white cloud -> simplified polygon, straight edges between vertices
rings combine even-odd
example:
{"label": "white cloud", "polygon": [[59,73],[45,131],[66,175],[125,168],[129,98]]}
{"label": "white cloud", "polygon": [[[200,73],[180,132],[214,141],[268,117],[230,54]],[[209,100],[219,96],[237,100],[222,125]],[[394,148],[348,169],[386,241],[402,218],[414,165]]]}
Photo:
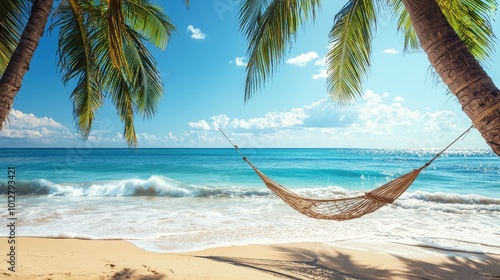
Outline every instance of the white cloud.
{"label": "white cloud", "polygon": [[392,48],[388,49],[383,50],[383,53],[390,54],[394,55],[395,54],[399,53],[396,49]]}
{"label": "white cloud", "polygon": [[291,64],[302,67],[307,65],[307,63],[315,59],[319,58],[318,54],[316,52],[312,51],[309,51],[311,52],[301,54],[297,56],[286,60],[286,63]]}
{"label": "white cloud", "polygon": [[315,61],[315,66],[324,66],[322,67],[326,66],[326,57],[324,57]]}
{"label": "white cloud", "polygon": [[[205,119],[187,123],[186,128],[176,132],[160,133],[152,133],[138,132],[139,147],[227,147],[227,142],[216,129],[221,127],[234,143],[244,147],[353,147],[376,148],[428,148],[443,147],[462,130],[461,125],[467,122],[457,119],[462,115],[446,110],[415,110],[406,105],[404,98],[386,93],[376,93],[367,89],[362,98],[355,105],[339,110],[329,98],[324,98],[303,106],[281,111],[274,111],[248,118],[237,118],[222,114],[209,116]],[[0,145],[10,147],[19,143],[31,143],[31,146],[78,146],[82,143],[96,147],[126,147],[121,133],[117,132],[114,126],[108,125],[92,131],[87,142],[81,142],[78,133],[72,133],[63,125],[48,117],[40,117],[14,110],[11,114],[11,125],[0,132]],[[476,142],[484,145],[484,140],[478,136]]]}
{"label": "white cloud", "polygon": [[206,34],[201,31],[201,29],[197,28],[196,29],[193,25],[189,25],[187,28],[187,30],[191,32],[191,38],[199,40],[205,39],[206,38]]}
{"label": "white cloud", "polygon": [[[125,147],[126,144],[121,133],[116,131],[114,126],[110,120],[94,121],[94,125],[86,141],[82,140],[80,135],[76,132],[72,132],[65,126],[51,118],[47,117],[38,117],[31,113],[24,113],[19,110],[11,109],[6,127],[0,131],[0,147],[78,147],[83,144],[89,147]],[[181,143],[185,140],[181,137],[177,137],[170,133],[165,136],[159,136],[155,134],[143,133],[138,132],[137,137],[140,147],[146,147],[151,146],[155,147]]]}
{"label": "white cloud", "polygon": [[433,112],[426,113],[427,120],[424,125],[423,132],[427,134],[434,134],[438,132],[440,133],[452,131],[458,129],[454,121],[456,118],[456,114],[450,111],[437,111]]}
{"label": "white cloud", "polygon": [[404,106],[400,103],[387,104],[385,101],[389,96],[388,92],[381,95],[373,92],[374,91],[366,90],[362,99],[366,102],[358,106],[359,120],[356,125],[352,126],[349,132],[353,135],[360,134],[385,135],[391,134],[395,132],[395,128],[403,126],[412,126],[418,123],[422,120],[422,116],[418,110],[412,110]]}
{"label": "white cloud", "polygon": [[400,96],[395,96],[397,97],[394,97],[393,101],[396,102],[403,102],[404,100],[404,98]]}
{"label": "white cloud", "polygon": [[314,64],[315,66],[319,66],[317,72],[317,73],[312,75],[312,79],[322,79],[327,78],[327,71],[325,65],[326,67],[326,57],[323,57],[323,58],[316,60]]}
{"label": "white cloud", "polygon": [[19,110],[12,109],[9,114],[7,124],[4,129],[0,131],[0,137],[13,138],[19,138],[36,139],[46,141],[52,137],[65,138],[72,138],[75,136],[70,133],[68,129],[61,124],[55,121],[54,119],[46,117],[36,117],[33,113],[26,114]]}
{"label": "white cloud", "polygon": [[[339,126],[345,126],[345,121],[353,119],[352,114],[348,112],[339,113],[331,102],[326,98],[298,108],[293,108],[284,112],[267,112],[264,116],[246,119],[232,118],[224,114],[210,117],[213,128],[229,128],[239,130],[252,130],[254,131],[268,129],[279,129],[297,127],[316,127]],[[193,128],[207,128],[203,130],[209,130],[208,122],[204,120],[196,122],[189,122],[188,125]]]}
{"label": "white cloud", "polygon": [[171,132],[169,132],[164,138],[167,142],[176,143],[181,143],[185,141],[186,140],[182,137],[176,136]]}
{"label": "white cloud", "polygon": [[62,128],[62,125],[51,118],[46,117],[38,118],[33,113],[26,114],[18,110],[12,109],[9,114],[9,124],[18,128],[30,128],[43,127]]}
{"label": "white cloud", "polygon": [[211,117],[210,119],[212,120],[212,127],[214,127],[216,129],[220,128],[224,128],[229,125],[229,117],[228,117],[224,114],[219,114],[221,115]]}
{"label": "white cloud", "polygon": [[145,133],[138,133],[137,135],[138,141],[147,141],[153,143],[157,143],[161,141],[161,137],[159,137],[153,134]]}
{"label": "white cloud", "polygon": [[316,74],[313,74],[312,79],[317,79],[326,78],[328,77],[327,72],[327,71],[328,70],[324,69],[322,70]]}
{"label": "white cloud", "polygon": [[252,118],[247,120],[241,119],[235,119],[230,122],[230,126],[233,128],[254,129],[279,128],[290,127],[303,124],[305,119],[309,117],[303,108],[294,108],[287,112],[282,112],[278,113],[274,112],[268,112],[264,117],[256,118]]}
{"label": "white cloud", "polygon": [[204,120],[201,120],[197,122],[189,122],[188,125],[193,128],[205,130],[210,130],[212,129],[210,125]]}
{"label": "white cloud", "polygon": [[230,64],[235,63],[236,66],[239,67],[243,67],[247,66],[247,62],[244,60],[247,58],[243,57],[236,57],[234,60],[229,62]]}

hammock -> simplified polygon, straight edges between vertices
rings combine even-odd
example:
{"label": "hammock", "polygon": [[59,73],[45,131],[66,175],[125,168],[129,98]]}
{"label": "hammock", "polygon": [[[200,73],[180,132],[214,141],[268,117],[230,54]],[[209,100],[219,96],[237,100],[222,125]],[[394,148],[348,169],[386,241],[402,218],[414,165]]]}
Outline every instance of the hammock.
{"label": "hammock", "polygon": [[334,199],[316,199],[301,197],[268,177],[253,165],[241,152],[237,146],[233,144],[223,131],[219,128],[220,131],[233,146],[242,157],[244,161],[250,165],[267,187],[291,207],[301,213],[312,218],[321,219],[343,221],[357,218],[373,212],[385,205],[392,203],[404,193],[414,181],[423,169],[430,165],[439,156],[475,126],[471,126],[450,144],[421,167],[403,175],[385,184],[378,188],[355,197]]}

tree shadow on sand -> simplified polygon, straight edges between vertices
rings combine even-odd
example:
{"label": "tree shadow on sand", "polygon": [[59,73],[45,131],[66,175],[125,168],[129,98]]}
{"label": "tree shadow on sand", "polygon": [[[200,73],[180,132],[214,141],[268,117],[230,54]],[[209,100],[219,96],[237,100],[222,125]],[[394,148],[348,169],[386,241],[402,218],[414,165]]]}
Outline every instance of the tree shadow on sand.
{"label": "tree shadow on sand", "polygon": [[407,271],[408,279],[462,279],[466,280],[473,279],[493,279],[500,280],[500,257],[492,257],[480,254],[469,254],[453,255],[448,255],[446,263],[435,264],[423,261],[409,259],[400,257],[399,259],[404,263]]}
{"label": "tree shadow on sand", "polygon": [[168,279],[166,275],[164,274],[159,273],[155,273],[152,275],[145,275],[137,270],[128,268],[125,268],[121,270],[113,273],[113,275],[108,279],[113,280],[128,280],[132,279],[137,280],[163,280]]}
{"label": "tree shadow on sand", "polygon": [[211,260],[254,269],[285,279],[336,279],[432,279],[490,279],[500,280],[500,258],[494,258],[480,254],[470,254],[459,256],[449,256],[446,262],[437,264],[395,256],[401,261],[402,267],[398,267],[397,271],[391,268],[392,263],[382,267],[362,264],[355,261],[349,256],[333,249],[327,253],[297,248],[287,248],[276,246],[275,248],[286,255],[286,260],[213,256],[199,256]]}
{"label": "tree shadow on sand", "polygon": [[296,280],[303,279],[362,279],[321,265],[315,261],[307,262],[264,259],[246,258],[226,257],[210,256],[204,256],[203,258],[239,266],[250,268],[269,273],[275,276],[287,279],[292,279]]}

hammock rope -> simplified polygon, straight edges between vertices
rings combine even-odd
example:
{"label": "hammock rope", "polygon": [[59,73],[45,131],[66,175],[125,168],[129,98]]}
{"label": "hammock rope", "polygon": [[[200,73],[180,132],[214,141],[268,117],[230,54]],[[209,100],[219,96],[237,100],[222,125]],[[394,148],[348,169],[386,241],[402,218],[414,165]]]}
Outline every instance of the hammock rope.
{"label": "hammock rope", "polygon": [[407,173],[373,190],[358,196],[346,198],[328,199],[317,199],[302,197],[291,191],[268,177],[252,164],[248,159],[220,128],[218,129],[242,157],[245,162],[253,169],[268,188],[292,208],[309,217],[319,219],[343,221],[357,218],[373,212],[386,205],[391,204],[405,192],[415,180],[422,170],[426,168],[456,142],[468,133],[475,125],[471,125],[469,128],[422,166]]}

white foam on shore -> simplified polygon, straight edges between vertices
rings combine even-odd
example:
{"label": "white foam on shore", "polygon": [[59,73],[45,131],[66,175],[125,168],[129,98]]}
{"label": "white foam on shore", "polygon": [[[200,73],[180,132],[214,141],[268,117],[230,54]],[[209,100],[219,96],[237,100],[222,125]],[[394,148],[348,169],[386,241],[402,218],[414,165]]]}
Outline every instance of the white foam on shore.
{"label": "white foam on shore", "polygon": [[78,197],[68,196],[23,196],[18,199],[18,219],[20,236],[102,239],[125,239],[145,250],[159,252],[177,252],[194,251],[213,247],[255,244],[276,244],[296,242],[323,242],[335,244],[354,244],[361,242],[380,244],[390,243],[458,251],[500,254],[498,242],[500,229],[499,204],[484,204],[479,200],[475,205],[466,200],[462,205],[455,200],[450,204],[445,198],[438,202],[421,200],[421,194],[410,193],[395,205],[386,206],[375,212],[358,219],[341,222],[311,219],[300,214],[274,196],[224,196],[194,197],[124,196],[111,197],[95,196]]}

